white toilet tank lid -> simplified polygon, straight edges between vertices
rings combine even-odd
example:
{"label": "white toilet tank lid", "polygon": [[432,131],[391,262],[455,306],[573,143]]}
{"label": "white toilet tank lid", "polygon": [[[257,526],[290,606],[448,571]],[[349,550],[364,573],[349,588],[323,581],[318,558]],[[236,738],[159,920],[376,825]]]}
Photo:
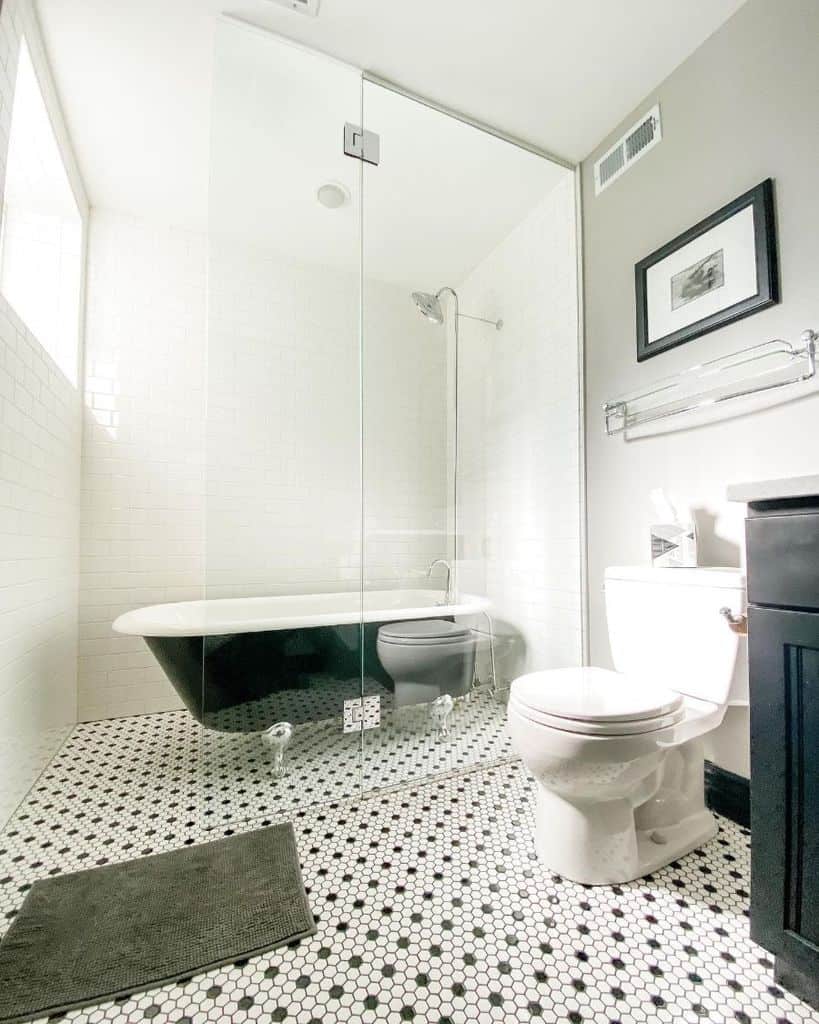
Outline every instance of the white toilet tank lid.
{"label": "white toilet tank lid", "polygon": [[624,566],[610,567],[605,570],[605,581],[624,581],[695,586],[736,590],[744,590],[746,583],[744,571],[734,567],[655,567],[642,565],[640,566]]}
{"label": "white toilet tank lid", "polygon": [[643,684],[616,672],[594,667],[585,667],[534,672],[516,679],[512,685],[511,700],[533,710],[576,721],[598,722],[613,721],[623,722],[638,721],[666,714],[680,707],[683,699],[681,695],[665,688]]}

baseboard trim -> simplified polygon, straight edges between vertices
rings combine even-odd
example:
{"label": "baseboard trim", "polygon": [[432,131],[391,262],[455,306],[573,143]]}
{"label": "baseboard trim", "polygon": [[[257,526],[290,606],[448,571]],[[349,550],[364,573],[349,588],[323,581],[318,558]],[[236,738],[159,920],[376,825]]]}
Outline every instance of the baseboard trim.
{"label": "baseboard trim", "polygon": [[718,814],[727,818],[746,828],[750,828],[750,780],[706,760],[705,765],[705,796],[707,806]]}

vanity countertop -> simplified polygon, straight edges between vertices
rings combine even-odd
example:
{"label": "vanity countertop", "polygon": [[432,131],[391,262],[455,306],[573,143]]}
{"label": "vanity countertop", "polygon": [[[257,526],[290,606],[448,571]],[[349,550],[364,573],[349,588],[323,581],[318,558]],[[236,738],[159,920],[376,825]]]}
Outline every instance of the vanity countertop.
{"label": "vanity countertop", "polygon": [[806,476],[732,484],[727,487],[727,497],[729,501],[746,502],[768,501],[781,499],[811,497],[819,495],[819,475]]}

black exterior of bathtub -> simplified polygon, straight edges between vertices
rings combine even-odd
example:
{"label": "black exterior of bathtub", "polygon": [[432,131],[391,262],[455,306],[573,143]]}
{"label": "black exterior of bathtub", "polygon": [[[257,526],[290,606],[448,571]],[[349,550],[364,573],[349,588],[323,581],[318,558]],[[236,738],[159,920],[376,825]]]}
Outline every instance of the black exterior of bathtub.
{"label": "black exterior of bathtub", "polygon": [[144,637],[147,644],[191,714],[206,727],[220,731],[257,732],[283,719],[297,725],[342,714],[342,701],[360,695],[361,647],[363,631],[365,673],[392,693],[393,683],[381,667],[376,651],[377,630],[384,622],[357,624],[194,637]]}

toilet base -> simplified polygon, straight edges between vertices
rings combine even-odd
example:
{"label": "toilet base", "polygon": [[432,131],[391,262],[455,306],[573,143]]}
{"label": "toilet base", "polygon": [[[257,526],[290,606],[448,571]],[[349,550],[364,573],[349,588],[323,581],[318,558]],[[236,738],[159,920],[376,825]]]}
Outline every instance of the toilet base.
{"label": "toilet base", "polygon": [[718,828],[714,816],[704,807],[673,824],[658,828],[640,829],[636,828],[634,808],[627,799],[583,805],[569,803],[540,788],[537,801],[535,841],[538,855],[546,867],[568,879],[588,885],[618,884],[635,880],[655,871],[708,842],[717,834]]}
{"label": "toilet base", "polygon": [[[638,852],[640,867],[634,878],[638,878],[667,866],[671,862],[704,845],[716,836],[718,829],[716,819],[708,810],[704,810],[667,829],[637,831]],[[656,839],[658,832],[665,842],[658,843]]]}
{"label": "toilet base", "polygon": [[442,691],[440,685],[434,682],[409,682],[399,681],[394,684],[394,702],[396,708],[403,708],[423,704],[429,704],[441,696]]}

